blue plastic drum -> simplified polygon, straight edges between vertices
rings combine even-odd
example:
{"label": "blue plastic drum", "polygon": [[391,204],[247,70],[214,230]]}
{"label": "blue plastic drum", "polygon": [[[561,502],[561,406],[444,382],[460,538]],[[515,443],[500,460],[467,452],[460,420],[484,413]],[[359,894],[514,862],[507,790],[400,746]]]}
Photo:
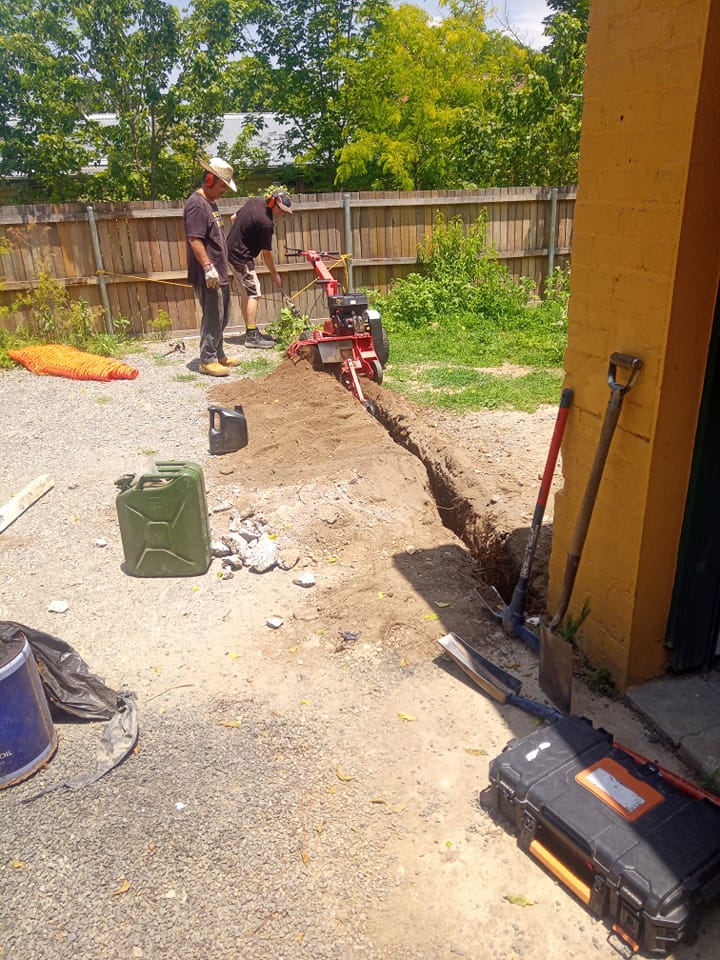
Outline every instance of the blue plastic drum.
{"label": "blue plastic drum", "polygon": [[34,774],[53,754],[57,745],[57,737],[36,663],[27,640],[22,636],[10,642],[0,644],[0,789],[15,784]]}

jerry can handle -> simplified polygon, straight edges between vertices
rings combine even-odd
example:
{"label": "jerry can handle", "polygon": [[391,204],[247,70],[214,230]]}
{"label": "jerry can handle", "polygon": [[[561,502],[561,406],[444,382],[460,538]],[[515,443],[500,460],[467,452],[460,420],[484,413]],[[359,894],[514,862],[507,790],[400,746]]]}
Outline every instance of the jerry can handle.
{"label": "jerry can handle", "polygon": [[145,474],[138,479],[137,486],[138,491],[142,491],[146,483],[155,486],[164,486],[173,481],[177,477],[158,474]]}

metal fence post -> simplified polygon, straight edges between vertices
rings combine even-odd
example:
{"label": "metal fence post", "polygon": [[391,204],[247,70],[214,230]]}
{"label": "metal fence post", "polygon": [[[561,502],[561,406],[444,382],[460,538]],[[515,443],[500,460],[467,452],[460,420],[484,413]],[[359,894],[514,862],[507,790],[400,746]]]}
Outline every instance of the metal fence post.
{"label": "metal fence post", "polygon": [[350,200],[350,195],[345,193],[343,196],[344,237],[344,251],[349,255],[349,259],[347,263],[349,289],[354,291],[353,270],[352,257],[353,253],[352,244],[352,224]]}
{"label": "metal fence post", "polygon": [[101,299],[102,301],[105,313],[105,323],[106,329],[109,334],[113,334],[114,330],[107,289],[107,285],[104,273],[104,268],[102,255],[93,206],[87,205],[86,209],[91,235]]}

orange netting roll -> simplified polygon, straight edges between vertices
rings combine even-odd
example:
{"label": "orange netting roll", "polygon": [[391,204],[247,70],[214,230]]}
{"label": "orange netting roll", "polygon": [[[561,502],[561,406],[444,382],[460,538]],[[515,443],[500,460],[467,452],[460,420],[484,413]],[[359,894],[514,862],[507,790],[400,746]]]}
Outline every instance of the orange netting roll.
{"label": "orange netting roll", "polygon": [[138,370],[114,358],[107,357],[86,353],[72,346],[61,344],[41,344],[7,351],[11,358],[36,374],[62,376],[78,380],[92,380],[107,381],[121,379],[135,379],[138,375]]}

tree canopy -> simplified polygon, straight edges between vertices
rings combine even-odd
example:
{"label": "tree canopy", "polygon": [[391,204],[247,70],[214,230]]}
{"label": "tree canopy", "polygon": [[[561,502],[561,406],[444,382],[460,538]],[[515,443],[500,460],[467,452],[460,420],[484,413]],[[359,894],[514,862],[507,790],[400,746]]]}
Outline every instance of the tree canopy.
{"label": "tree canopy", "polygon": [[321,189],[421,189],[570,183],[576,178],[589,0],[549,0],[543,51],[534,51],[486,26],[487,0],[449,0],[439,22],[415,5],[392,6],[389,0],[192,0],[185,11],[163,0],[0,0],[0,177],[13,186],[13,198],[42,200],[182,198],[198,176],[197,158],[218,141],[225,112],[251,115],[237,141],[222,146],[243,175],[267,163],[252,147],[256,113],[273,112],[284,126],[284,147],[294,161],[286,170],[268,172],[290,183],[297,178]]}

